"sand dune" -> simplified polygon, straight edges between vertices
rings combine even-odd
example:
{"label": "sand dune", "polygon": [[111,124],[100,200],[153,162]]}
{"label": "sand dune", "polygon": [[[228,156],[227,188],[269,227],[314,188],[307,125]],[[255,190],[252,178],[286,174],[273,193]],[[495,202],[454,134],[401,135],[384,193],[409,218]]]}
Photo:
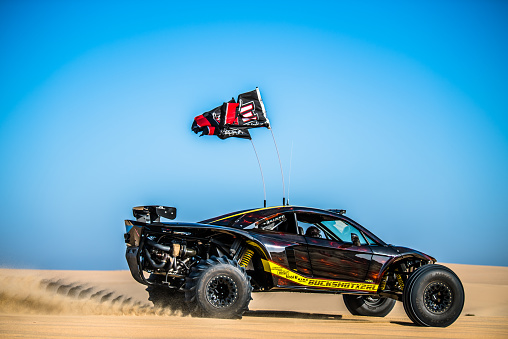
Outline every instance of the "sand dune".
{"label": "sand dune", "polygon": [[43,338],[66,337],[98,337],[121,338],[127,337],[152,338],[183,337],[189,338],[206,337],[331,337],[339,335],[370,336],[439,337],[461,338],[468,337],[508,337],[508,267],[479,266],[448,264],[461,278],[466,292],[466,304],[459,320],[447,329],[415,327],[406,316],[400,302],[386,318],[352,317],[345,307],[341,295],[292,293],[275,292],[254,294],[249,310],[242,320],[224,320],[183,317],[171,310],[152,307],[144,286],[134,281],[128,271],[53,271],[0,269],[0,337],[32,337]]}

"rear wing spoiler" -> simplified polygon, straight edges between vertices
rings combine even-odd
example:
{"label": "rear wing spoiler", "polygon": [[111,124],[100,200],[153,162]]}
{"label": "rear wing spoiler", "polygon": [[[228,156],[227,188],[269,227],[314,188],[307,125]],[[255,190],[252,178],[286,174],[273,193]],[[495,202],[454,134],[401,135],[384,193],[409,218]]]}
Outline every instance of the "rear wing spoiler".
{"label": "rear wing spoiler", "polygon": [[133,207],[133,215],[138,222],[147,223],[160,222],[160,217],[171,219],[176,219],[176,208],[174,207],[159,206],[153,205],[149,206],[141,206]]}

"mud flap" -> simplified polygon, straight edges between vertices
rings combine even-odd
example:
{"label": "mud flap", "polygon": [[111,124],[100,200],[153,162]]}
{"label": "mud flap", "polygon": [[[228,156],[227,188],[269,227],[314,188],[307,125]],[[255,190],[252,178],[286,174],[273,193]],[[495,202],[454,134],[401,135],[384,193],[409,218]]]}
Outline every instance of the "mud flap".
{"label": "mud flap", "polygon": [[126,252],[126,259],[131,273],[134,279],[138,282],[146,285],[147,283],[143,276],[142,277],[142,273],[139,268],[138,261],[138,253],[139,247],[127,247]]}

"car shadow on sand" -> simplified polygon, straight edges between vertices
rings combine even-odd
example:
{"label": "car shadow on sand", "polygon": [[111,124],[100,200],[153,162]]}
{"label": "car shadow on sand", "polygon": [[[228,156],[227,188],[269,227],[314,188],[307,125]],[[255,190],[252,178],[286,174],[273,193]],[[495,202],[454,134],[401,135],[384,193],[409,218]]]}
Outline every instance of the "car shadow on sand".
{"label": "car shadow on sand", "polygon": [[420,327],[420,326],[414,323],[406,321],[390,321],[391,324],[394,324],[403,326],[416,327]]}
{"label": "car shadow on sand", "polygon": [[300,312],[292,311],[284,311],[262,310],[251,311],[244,312],[243,317],[266,317],[289,318],[303,319],[326,320],[344,320],[351,321],[368,322],[368,320],[358,319],[343,319],[342,315],[331,314],[311,313]]}
{"label": "car shadow on sand", "polygon": [[[262,317],[285,318],[303,319],[324,320],[332,320],[339,321],[352,322],[371,323],[376,321],[369,317],[365,317],[349,316],[345,318],[341,315],[334,314],[310,313],[291,311],[263,310],[252,310],[244,313],[243,316],[246,317],[257,317],[264,318]],[[390,320],[386,322],[393,324],[402,326],[415,327],[419,326],[409,321],[402,321]]]}

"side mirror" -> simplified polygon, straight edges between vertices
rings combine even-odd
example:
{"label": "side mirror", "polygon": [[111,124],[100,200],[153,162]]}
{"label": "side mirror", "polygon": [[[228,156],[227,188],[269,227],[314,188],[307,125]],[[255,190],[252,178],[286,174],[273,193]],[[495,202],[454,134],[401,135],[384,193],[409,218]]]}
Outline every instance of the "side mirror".
{"label": "side mirror", "polygon": [[351,240],[354,246],[361,246],[360,240],[357,234],[351,233]]}

